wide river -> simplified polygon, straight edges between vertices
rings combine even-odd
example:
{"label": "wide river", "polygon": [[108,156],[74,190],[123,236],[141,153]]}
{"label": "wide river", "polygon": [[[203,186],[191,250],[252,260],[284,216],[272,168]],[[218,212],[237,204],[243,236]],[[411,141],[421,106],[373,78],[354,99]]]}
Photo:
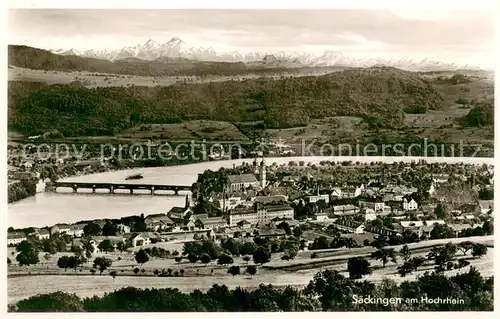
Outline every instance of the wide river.
{"label": "wide river", "polygon": [[[35,196],[8,205],[8,225],[17,228],[50,226],[57,223],[70,223],[83,220],[106,218],[117,218],[132,215],[167,212],[174,206],[182,206],[185,200],[183,196],[154,196],[147,194],[112,194],[102,193],[90,194],[80,193],[76,194],[69,193],[40,193]],[[242,160],[214,161],[186,165],[154,168],[145,168],[117,171],[66,178],[62,181],[89,182],[134,183],[138,181],[125,181],[126,177],[140,172],[144,178],[139,183],[190,185],[196,181],[198,174],[208,169],[216,170],[221,167],[227,168],[244,163],[252,163],[253,159],[244,159]],[[269,165],[275,162],[279,165],[294,161],[303,161],[315,164],[325,160],[336,161],[352,160],[361,162],[382,161],[389,163],[396,161],[408,162],[423,159],[419,157],[340,157],[328,157],[313,156],[309,157],[288,157],[266,158],[265,162]],[[459,158],[427,157],[426,162],[466,163],[475,164],[493,164],[493,158]]]}

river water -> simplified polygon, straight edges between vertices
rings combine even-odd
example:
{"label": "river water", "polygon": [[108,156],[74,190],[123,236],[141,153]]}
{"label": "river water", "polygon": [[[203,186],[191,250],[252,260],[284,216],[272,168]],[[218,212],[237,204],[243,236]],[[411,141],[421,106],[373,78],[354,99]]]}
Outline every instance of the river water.
{"label": "river water", "polygon": [[[37,195],[8,205],[8,225],[16,228],[33,226],[37,227],[50,226],[57,223],[71,223],[82,220],[105,218],[117,218],[132,215],[167,212],[174,206],[182,206],[185,200],[183,196],[153,196],[149,194],[114,194],[100,193],[92,194],[78,193],[68,193],[38,193]],[[251,164],[253,159],[216,161],[177,166],[138,169],[117,171],[65,178],[61,181],[88,182],[137,183],[138,181],[126,181],[125,178],[134,174],[140,173],[144,176],[139,183],[189,185],[196,181],[198,173],[208,169],[216,170],[221,167],[228,168],[245,162]],[[396,161],[408,162],[423,159],[418,157],[332,157],[313,156],[309,157],[288,157],[266,158],[266,165],[275,162],[279,165],[286,164],[291,161],[303,161],[307,163],[317,164],[321,161],[343,161],[348,160],[361,162],[382,161],[389,163]],[[427,157],[426,162],[433,162],[484,164],[493,164],[493,158],[459,158]]]}

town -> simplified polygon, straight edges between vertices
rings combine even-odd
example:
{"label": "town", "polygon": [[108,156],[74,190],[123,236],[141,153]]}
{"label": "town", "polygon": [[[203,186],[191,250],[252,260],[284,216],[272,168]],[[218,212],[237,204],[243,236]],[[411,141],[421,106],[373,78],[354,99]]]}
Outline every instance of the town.
{"label": "town", "polygon": [[[437,239],[489,235],[493,233],[493,170],[491,166],[480,166],[455,164],[399,163],[388,164],[384,163],[323,162],[318,165],[291,162],[286,165],[266,164],[264,159],[255,159],[252,164],[200,174],[192,192],[185,194],[185,206],[173,207],[168,211],[124,217],[118,220],[99,219],[71,224],[59,224],[43,228],[8,229],[8,246],[18,246],[32,242],[48,254],[73,250],[77,247],[88,247],[89,256],[115,251],[153,246],[157,243],[173,241],[183,242],[209,239],[218,244],[225,242],[230,238],[254,239],[258,238],[275,239],[294,237],[295,243],[284,259],[293,259],[299,250],[364,247],[383,240],[395,245]],[[54,244],[66,237],[66,245]]]}

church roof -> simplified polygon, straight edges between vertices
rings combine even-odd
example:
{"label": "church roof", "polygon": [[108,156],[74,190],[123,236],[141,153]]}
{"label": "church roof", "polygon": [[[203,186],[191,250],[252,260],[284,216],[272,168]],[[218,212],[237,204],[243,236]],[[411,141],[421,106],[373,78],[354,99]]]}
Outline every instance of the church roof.
{"label": "church roof", "polygon": [[256,178],[253,174],[242,174],[240,175],[229,175],[228,177],[231,184],[250,183],[254,183],[258,182]]}

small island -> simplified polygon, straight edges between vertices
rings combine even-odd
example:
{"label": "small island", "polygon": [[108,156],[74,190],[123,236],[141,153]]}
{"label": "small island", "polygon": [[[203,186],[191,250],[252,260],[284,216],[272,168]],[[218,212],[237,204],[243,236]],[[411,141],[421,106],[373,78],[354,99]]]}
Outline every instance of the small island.
{"label": "small island", "polygon": [[141,179],[143,178],[142,174],[139,173],[139,174],[132,175],[127,177],[126,180],[136,180]]}

